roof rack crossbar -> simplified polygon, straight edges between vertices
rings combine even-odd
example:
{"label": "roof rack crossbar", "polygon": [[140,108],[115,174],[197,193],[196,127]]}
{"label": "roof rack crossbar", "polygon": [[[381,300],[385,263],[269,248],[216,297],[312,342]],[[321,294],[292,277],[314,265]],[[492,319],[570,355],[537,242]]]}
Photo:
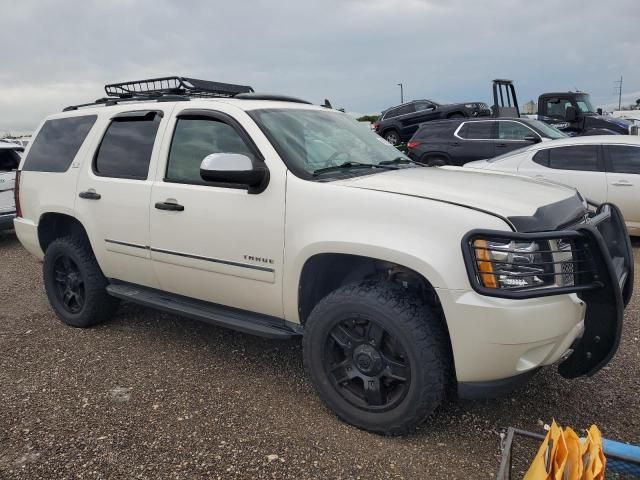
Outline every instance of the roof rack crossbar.
{"label": "roof rack crossbar", "polygon": [[107,96],[124,98],[132,96],[147,95],[164,95],[168,94],[192,96],[197,97],[232,97],[241,93],[250,93],[255,92],[251,86],[231,84],[197,79],[186,77],[172,76],[117,83],[105,85],[105,91]]}

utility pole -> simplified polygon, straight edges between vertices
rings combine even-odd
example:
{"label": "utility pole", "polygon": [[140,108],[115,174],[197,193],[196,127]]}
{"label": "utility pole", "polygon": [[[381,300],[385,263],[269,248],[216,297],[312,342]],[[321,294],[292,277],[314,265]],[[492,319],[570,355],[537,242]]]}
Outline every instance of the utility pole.
{"label": "utility pole", "polygon": [[399,83],[397,84],[400,88],[401,104],[405,103],[404,102],[403,95],[403,83]]}
{"label": "utility pole", "polygon": [[618,94],[619,99],[619,103],[618,110],[621,110],[621,96],[622,92],[623,78],[621,74],[620,80],[614,82],[617,86],[616,85],[615,90]]}

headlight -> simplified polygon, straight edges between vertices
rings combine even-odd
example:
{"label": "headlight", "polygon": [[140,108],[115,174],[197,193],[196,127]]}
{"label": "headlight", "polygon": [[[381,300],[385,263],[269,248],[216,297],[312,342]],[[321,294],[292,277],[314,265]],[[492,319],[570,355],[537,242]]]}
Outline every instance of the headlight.
{"label": "headlight", "polygon": [[549,242],[526,242],[515,241],[476,239],[473,243],[476,259],[480,273],[480,280],[485,288],[510,288],[541,287],[554,283],[553,258],[549,252],[550,248]]}
{"label": "headlight", "polygon": [[465,108],[475,108],[476,106],[476,104],[465,104],[465,106],[464,104]]}
{"label": "headlight", "polygon": [[562,291],[577,291],[594,286],[595,270],[588,252],[588,242],[577,232],[563,232],[566,236],[553,238],[553,232],[533,235],[528,239],[526,234],[507,234],[494,236],[487,234],[470,234],[463,242],[463,249],[466,248],[465,258],[470,279],[475,289],[487,295],[502,296],[527,297],[552,294]]}

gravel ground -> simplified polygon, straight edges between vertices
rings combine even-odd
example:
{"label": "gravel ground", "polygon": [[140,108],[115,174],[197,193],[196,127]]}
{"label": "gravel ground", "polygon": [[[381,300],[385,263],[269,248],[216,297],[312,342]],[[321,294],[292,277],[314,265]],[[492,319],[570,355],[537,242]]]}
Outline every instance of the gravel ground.
{"label": "gravel ground", "polygon": [[[596,422],[606,436],[640,444],[640,324],[638,287],[626,313],[623,340],[615,359],[593,378],[567,381],[550,367],[534,377],[527,387],[503,399],[484,402],[459,402],[445,406],[413,435],[400,438],[386,438],[360,431],[341,422],[320,403],[303,372],[300,341],[279,342],[261,339],[131,305],[123,305],[112,322],[85,331],[64,326],[50,311],[41,283],[41,265],[28,255],[11,232],[0,235],[0,478],[276,478],[280,479],[339,478],[385,479],[402,478],[493,478],[499,464],[499,427],[510,425],[537,431],[554,417],[562,424],[582,428]],[[638,255],[640,241],[633,242]]]}

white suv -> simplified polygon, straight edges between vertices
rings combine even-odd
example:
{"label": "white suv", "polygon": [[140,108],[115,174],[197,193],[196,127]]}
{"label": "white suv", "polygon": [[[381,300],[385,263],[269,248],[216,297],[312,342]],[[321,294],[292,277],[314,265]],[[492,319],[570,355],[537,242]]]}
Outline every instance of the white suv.
{"label": "white suv", "polygon": [[84,328],[109,319],[122,299],[270,338],[303,337],[304,365],[322,400],[346,422],[376,432],[399,434],[412,430],[441,403],[452,385],[462,397],[494,396],[527,380],[539,368],[567,356],[559,370],[568,378],[594,374],[613,357],[619,342],[624,308],[632,292],[633,262],[630,242],[618,209],[606,204],[591,212],[576,190],[503,174],[456,169],[423,168],[343,113],[290,98],[254,94],[249,87],[174,77],[106,86],[110,97],[48,117],[37,131],[22,163],[18,181],[16,233],[25,247],[44,262],[44,283],[53,309],[66,324]]}

